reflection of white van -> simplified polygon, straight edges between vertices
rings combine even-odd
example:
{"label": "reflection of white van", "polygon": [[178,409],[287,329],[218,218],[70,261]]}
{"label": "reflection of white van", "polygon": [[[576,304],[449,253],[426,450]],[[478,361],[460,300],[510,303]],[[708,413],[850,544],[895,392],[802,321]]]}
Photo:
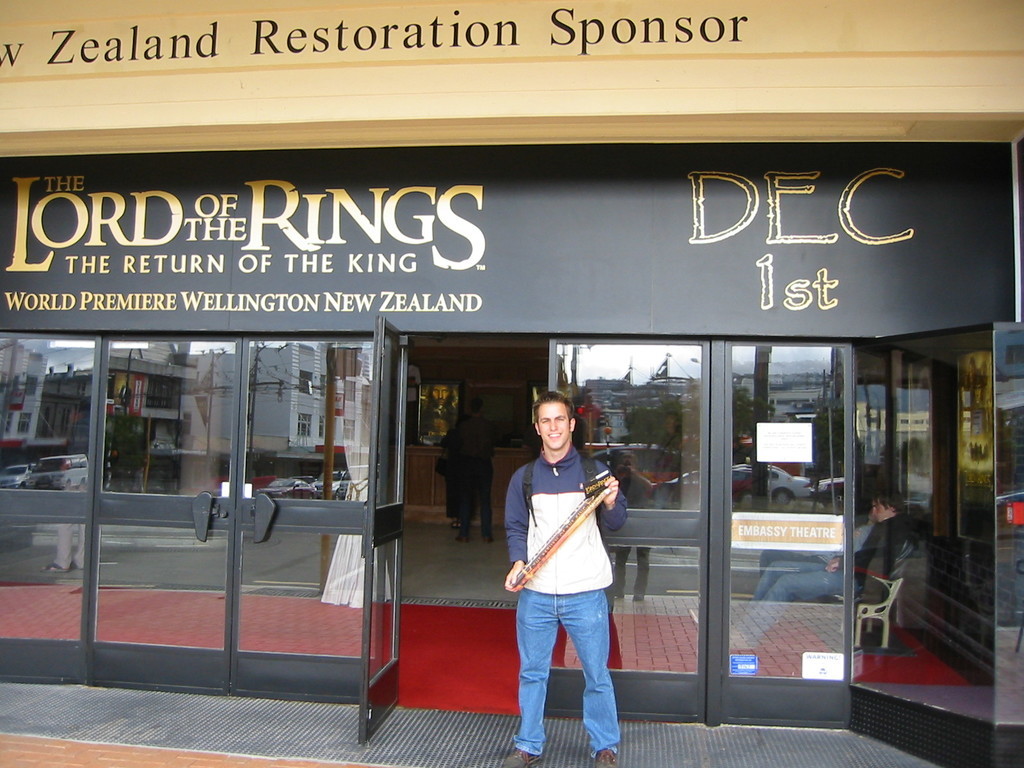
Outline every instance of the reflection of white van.
{"label": "reflection of white van", "polygon": [[85,454],[53,456],[40,459],[35,466],[26,483],[27,488],[64,490],[69,489],[82,489],[86,486],[88,471],[88,460]]}
{"label": "reflection of white van", "polygon": [[34,465],[30,464],[9,465],[0,471],[0,488],[24,488]]}

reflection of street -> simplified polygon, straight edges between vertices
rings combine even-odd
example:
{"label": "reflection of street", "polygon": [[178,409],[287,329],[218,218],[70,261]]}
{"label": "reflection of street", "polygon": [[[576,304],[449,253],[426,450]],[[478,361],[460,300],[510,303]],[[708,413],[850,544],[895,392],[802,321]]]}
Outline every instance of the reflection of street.
{"label": "reflection of street", "polygon": [[[212,533],[205,544],[196,540],[193,530],[153,527],[105,526],[101,546],[97,638],[104,641],[221,648],[224,639],[228,542],[225,533]],[[359,655],[361,611],[320,604],[320,535],[280,535],[263,545],[249,545],[244,562],[240,634],[243,649],[314,654]],[[55,525],[23,526],[18,546],[10,546],[0,561],[0,637],[28,637],[76,640],[80,632],[82,571],[47,573],[40,570],[51,558],[57,539]],[[296,633],[295,626],[306,626],[306,632]]]}
{"label": "reflection of street", "polygon": [[[192,530],[151,527],[105,526],[101,552],[98,636],[100,640],[214,648],[222,648],[226,606],[227,536],[214,533],[206,544],[197,541]],[[238,643],[247,651],[350,656],[360,655],[362,610],[321,603],[324,545],[329,552],[337,537],[281,533],[260,544],[244,543]],[[700,563],[697,548],[655,547],[651,549],[648,585],[643,601],[631,599],[636,565],[632,558],[626,570],[625,596],[612,602],[613,639],[612,663],[615,669],[699,673]],[[440,525],[409,523],[406,527],[403,591],[406,602],[484,606],[512,609],[515,603],[501,587],[508,556],[502,543],[459,547]],[[77,639],[80,624],[82,572],[41,573],[57,542],[54,526],[39,526],[0,561],[0,609],[0,636]],[[842,605],[796,604],[780,606],[770,626],[755,626],[748,599],[758,579],[757,553],[737,551],[732,560],[731,652],[755,652],[760,660],[759,675],[799,676],[803,651],[841,652]],[[577,665],[570,643],[559,661],[568,667]]]}

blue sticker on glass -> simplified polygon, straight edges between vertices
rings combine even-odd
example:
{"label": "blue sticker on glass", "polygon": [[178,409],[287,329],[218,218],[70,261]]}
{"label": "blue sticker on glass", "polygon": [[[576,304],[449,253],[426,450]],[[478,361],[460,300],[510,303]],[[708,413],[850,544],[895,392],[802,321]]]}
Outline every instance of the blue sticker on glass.
{"label": "blue sticker on glass", "polygon": [[756,675],[758,670],[758,656],[751,654],[734,654],[730,656],[730,675]]}

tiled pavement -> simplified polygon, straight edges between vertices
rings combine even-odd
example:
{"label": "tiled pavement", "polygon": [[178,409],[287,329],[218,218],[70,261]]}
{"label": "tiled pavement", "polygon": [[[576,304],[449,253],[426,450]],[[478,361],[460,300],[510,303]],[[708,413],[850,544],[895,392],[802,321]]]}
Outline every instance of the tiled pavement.
{"label": "tiled pavement", "polygon": [[0,734],[0,766],[7,768],[322,768],[326,766],[341,768],[346,764],[311,761],[235,755],[161,748],[89,743],[58,739]]}

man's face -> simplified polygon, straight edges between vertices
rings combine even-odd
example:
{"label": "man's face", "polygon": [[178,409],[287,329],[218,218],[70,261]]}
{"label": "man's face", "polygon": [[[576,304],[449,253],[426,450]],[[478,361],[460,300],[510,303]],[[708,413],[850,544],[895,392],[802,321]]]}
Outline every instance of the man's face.
{"label": "man's face", "polygon": [[570,442],[575,424],[575,420],[570,417],[564,405],[556,402],[543,403],[538,410],[535,428],[542,441],[545,451],[558,454],[565,450]]}

